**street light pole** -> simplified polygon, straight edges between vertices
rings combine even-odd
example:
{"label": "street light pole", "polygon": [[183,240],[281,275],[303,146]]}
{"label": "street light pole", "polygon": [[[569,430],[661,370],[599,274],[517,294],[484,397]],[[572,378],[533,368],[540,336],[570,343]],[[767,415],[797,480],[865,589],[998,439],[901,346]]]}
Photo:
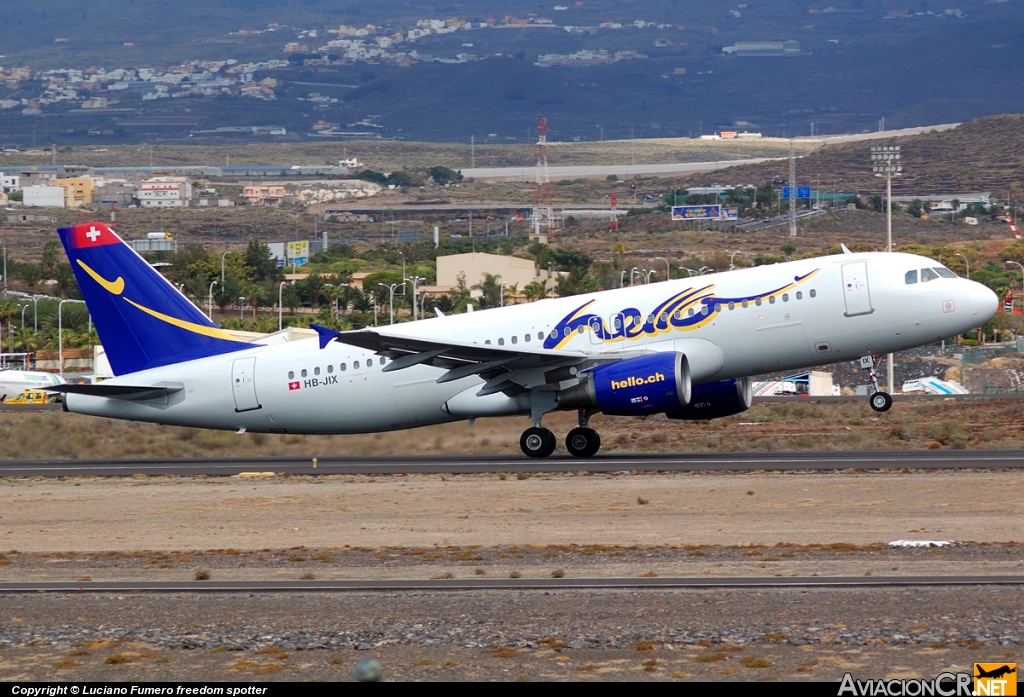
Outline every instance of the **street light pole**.
{"label": "street light pole", "polygon": [[245,296],[240,296],[238,299],[240,310],[240,319],[244,321],[244,304]]}
{"label": "street light pole", "polygon": [[503,307],[504,303],[504,292],[505,282],[503,281],[500,285],[500,302],[499,307]]}
{"label": "street light pole", "polygon": [[654,271],[653,269],[648,269],[639,271],[644,278],[645,285],[650,283],[650,278]]}
{"label": "street light pole", "polygon": [[417,285],[418,281],[426,280],[425,278],[416,276],[415,275],[405,279],[407,281],[411,281],[413,289],[412,298],[412,309],[413,321],[418,320],[417,313],[416,297],[417,295]]}
{"label": "street light pole", "polygon": [[671,280],[671,268],[669,263],[666,258],[660,257],[656,257],[657,260],[663,260],[666,264],[666,280]]}
{"label": "street light pole", "polygon": [[283,330],[283,287],[286,285],[287,281],[281,281],[279,287],[279,298],[278,302],[279,318],[279,332]]}
{"label": "street light pole", "polygon": [[395,290],[399,285],[403,285],[405,284],[387,284],[379,282],[378,285],[389,289],[389,298],[390,320],[390,324],[394,325],[394,296]]}
{"label": "street light pole", "polygon": [[620,288],[624,288],[624,277],[625,271],[623,268],[620,273]]}
{"label": "street light pole", "polygon": [[970,270],[969,261],[968,257],[964,255],[959,253],[955,253],[955,256],[959,256],[965,260],[966,268],[966,274],[967,280],[970,280]]}
{"label": "street light pole", "polygon": [[226,255],[230,252],[226,251],[222,254],[221,265],[221,269],[222,273],[221,282],[222,288],[224,287],[225,277],[225,261]]}
{"label": "street light pole", "polygon": [[[898,163],[901,159],[900,146],[871,146],[871,158],[874,163],[873,170],[876,177],[886,176],[887,252],[892,253],[892,199],[891,182],[893,174],[900,177],[902,173],[902,166]],[[887,356],[888,372],[888,391],[890,395],[894,392],[894,355],[890,352]]]}
{"label": "street light pole", "polygon": [[730,255],[730,270],[734,270],[735,266],[734,265],[734,260],[735,256],[739,254],[741,250],[738,250],[734,252],[728,252]]}
{"label": "street light pole", "polygon": [[208,317],[212,322],[212,294],[213,286],[219,283],[215,280],[210,283],[208,294]]}

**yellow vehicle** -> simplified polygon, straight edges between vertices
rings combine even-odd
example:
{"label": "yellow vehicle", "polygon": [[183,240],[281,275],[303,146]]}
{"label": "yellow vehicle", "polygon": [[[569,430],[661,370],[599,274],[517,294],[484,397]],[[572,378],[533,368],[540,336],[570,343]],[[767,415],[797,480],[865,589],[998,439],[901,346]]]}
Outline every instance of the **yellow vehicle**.
{"label": "yellow vehicle", "polygon": [[23,405],[44,404],[56,401],[56,396],[41,390],[25,390],[15,396],[4,401],[5,404]]}

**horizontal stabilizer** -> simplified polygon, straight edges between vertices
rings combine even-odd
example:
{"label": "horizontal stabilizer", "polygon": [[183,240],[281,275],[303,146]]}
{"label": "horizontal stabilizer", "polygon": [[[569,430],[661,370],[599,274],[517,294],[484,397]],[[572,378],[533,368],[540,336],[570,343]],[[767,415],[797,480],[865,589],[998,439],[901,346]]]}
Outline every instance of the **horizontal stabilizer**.
{"label": "horizontal stabilizer", "polygon": [[100,384],[85,385],[69,384],[57,385],[46,388],[48,390],[68,394],[77,394],[125,400],[143,400],[159,398],[182,390],[185,385],[178,383],[166,383],[155,386],[147,386]]}

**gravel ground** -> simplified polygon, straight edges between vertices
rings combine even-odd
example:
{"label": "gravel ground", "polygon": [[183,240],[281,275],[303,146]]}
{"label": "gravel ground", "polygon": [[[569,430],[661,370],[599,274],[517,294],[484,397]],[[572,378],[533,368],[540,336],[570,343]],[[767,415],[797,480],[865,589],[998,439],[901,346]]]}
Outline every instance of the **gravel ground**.
{"label": "gravel ground", "polygon": [[839,680],[847,670],[859,677],[932,677],[944,670],[966,670],[976,661],[1018,661],[1024,639],[1021,588],[907,589],[604,591],[307,594],[25,594],[4,597],[0,621],[0,680],[266,680],[347,679],[358,659],[375,657],[389,679],[439,679],[624,680],[676,678],[761,680],[772,679]]}
{"label": "gravel ground", "polygon": [[[214,579],[565,577],[1021,574],[1023,569],[1020,472],[1002,471],[939,472],[561,475],[555,476],[294,477],[252,481],[224,478],[25,480],[0,482],[0,580],[192,580],[200,569]],[[1021,587],[920,588],[603,591],[486,591],[377,593],[32,593],[4,595],[0,604],[0,680],[289,680],[349,678],[356,661],[373,655],[391,679],[840,679],[847,669],[859,677],[927,676],[975,661],[1015,661],[1024,642]],[[902,538],[957,541],[950,548],[890,549],[885,543]]]}

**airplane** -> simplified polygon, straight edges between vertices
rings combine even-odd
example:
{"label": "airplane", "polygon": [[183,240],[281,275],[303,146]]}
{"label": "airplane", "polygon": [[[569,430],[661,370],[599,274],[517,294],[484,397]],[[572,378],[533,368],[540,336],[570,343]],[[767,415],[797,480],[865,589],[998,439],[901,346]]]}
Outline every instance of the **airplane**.
{"label": "airplane", "polygon": [[[519,439],[524,455],[545,458],[556,449],[556,436],[542,425],[543,416],[558,409],[578,412],[578,424],[565,438],[566,450],[575,457],[592,457],[601,447],[600,435],[587,424],[594,414],[633,416],[660,414],[678,420],[714,419],[742,412],[751,405],[750,376],[857,359],[928,344],[978,327],[995,314],[999,299],[986,286],[961,278],[933,259],[902,253],[846,253],[460,314],[383,327],[340,332],[315,325],[319,341],[245,343],[220,328],[102,222],[60,228],[59,234],[116,377],[96,385],[60,385],[66,411],[135,421],[245,432],[304,434],[341,434],[383,432],[482,417],[527,415],[532,424]],[[888,410],[893,401],[876,384],[869,403],[876,411]]]}
{"label": "airplane", "polygon": [[56,385],[65,384],[65,380],[60,376],[46,372],[14,370],[0,370],[0,404],[9,397],[14,396],[25,390],[47,390]]}

